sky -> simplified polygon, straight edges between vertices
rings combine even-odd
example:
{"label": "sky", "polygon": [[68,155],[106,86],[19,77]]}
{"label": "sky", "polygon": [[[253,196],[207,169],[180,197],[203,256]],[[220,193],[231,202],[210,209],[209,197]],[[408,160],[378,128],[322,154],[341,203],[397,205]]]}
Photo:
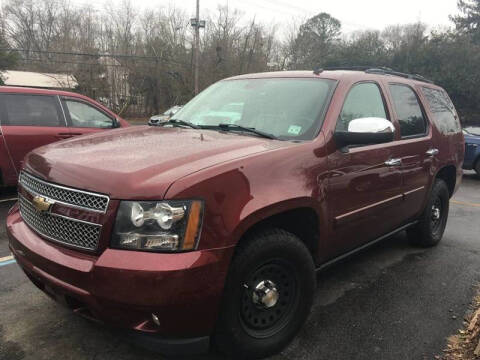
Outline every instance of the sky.
{"label": "sky", "polygon": [[[214,11],[218,5],[224,5],[228,3],[229,7],[240,9],[244,14],[245,18],[251,18],[255,16],[261,23],[284,25],[291,24],[294,19],[304,19],[315,15],[321,12],[327,12],[341,21],[343,29],[346,33],[357,30],[375,29],[382,30],[386,25],[412,23],[420,20],[433,28],[450,26],[449,15],[457,13],[456,0],[324,0],[200,0],[201,16],[207,11]],[[189,14],[194,15],[196,0],[133,0],[134,4],[140,8],[168,7],[172,5],[176,7],[185,9]],[[74,3],[85,4],[89,0],[73,0]],[[120,3],[124,0],[105,0],[113,3]],[[94,2],[98,7],[104,0],[99,0]]]}

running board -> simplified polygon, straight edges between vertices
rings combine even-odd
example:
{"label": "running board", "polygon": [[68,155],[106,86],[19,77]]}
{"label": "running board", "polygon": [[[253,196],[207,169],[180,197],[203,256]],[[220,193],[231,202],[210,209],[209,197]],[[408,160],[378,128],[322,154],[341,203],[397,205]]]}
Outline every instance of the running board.
{"label": "running board", "polygon": [[418,220],[416,220],[398,228],[376,239],[361,246],[343,254],[326,262],[315,269],[316,272],[320,272],[333,265],[368,248],[378,243],[383,240],[396,234],[418,223]]}

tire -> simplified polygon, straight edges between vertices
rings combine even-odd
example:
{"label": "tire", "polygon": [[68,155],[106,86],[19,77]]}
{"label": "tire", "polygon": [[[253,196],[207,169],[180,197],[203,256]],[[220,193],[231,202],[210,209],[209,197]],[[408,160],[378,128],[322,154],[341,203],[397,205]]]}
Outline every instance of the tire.
{"label": "tire", "polygon": [[407,230],[407,234],[412,245],[423,247],[431,247],[437,245],[442,238],[447,223],[449,208],[449,191],[445,182],[440,179],[436,179],[426,206],[422,214],[419,219],[419,223]]}
{"label": "tire", "polygon": [[307,318],[312,304],[316,281],[314,264],[310,252],[295,235],[279,229],[270,229],[252,236],[240,245],[232,261],[227,279],[222,307],[214,337],[216,348],[221,352],[235,359],[256,359],[265,357],[279,352],[292,340]]}

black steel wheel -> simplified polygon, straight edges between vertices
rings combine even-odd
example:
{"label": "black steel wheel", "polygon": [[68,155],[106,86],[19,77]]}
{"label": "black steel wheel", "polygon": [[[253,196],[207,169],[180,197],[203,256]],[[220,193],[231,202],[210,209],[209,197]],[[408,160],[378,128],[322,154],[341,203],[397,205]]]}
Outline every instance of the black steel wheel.
{"label": "black steel wheel", "polygon": [[438,234],[438,232],[442,230],[442,226],[444,221],[443,210],[443,206],[441,197],[437,195],[434,200],[432,205],[430,217],[431,230],[432,234]]}
{"label": "black steel wheel", "polygon": [[450,196],[448,188],[445,182],[440,179],[436,179],[432,188],[430,196],[424,211],[417,225],[407,230],[410,242],[414,245],[425,247],[437,245],[442,238],[446,227],[449,210],[449,198]]}
{"label": "black steel wheel", "polygon": [[240,321],[245,332],[254,337],[259,338],[263,338],[271,336],[279,331],[288,324],[293,314],[294,305],[298,300],[298,292],[295,271],[290,263],[280,260],[276,260],[261,266],[252,273],[247,281],[243,284],[244,292],[239,313]]}
{"label": "black steel wheel", "polygon": [[220,316],[214,338],[217,348],[231,357],[242,359],[257,359],[277,353],[291,341],[305,321],[311,308],[315,286],[315,276],[313,259],[305,245],[294,235],[280,229],[270,229],[252,236],[240,244],[230,267]]}

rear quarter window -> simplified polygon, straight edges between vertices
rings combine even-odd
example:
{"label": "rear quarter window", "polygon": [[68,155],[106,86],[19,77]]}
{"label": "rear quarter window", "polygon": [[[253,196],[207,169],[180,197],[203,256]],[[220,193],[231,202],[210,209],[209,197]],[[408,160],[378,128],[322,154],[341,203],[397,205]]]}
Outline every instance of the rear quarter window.
{"label": "rear quarter window", "polygon": [[461,132],[461,125],[457,113],[453,104],[445,91],[427,87],[423,87],[422,92],[427,102],[427,104],[433,117],[432,121],[436,127],[441,133],[446,134],[458,133]]}

